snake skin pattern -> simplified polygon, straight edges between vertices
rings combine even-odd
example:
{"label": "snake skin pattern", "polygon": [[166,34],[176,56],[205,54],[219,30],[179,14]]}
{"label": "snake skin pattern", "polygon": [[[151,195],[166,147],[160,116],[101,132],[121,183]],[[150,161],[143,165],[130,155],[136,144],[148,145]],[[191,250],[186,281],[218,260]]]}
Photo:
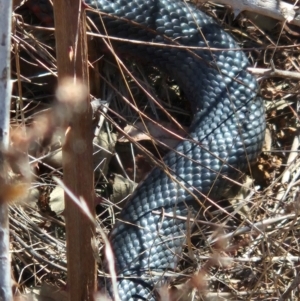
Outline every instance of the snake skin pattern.
{"label": "snake skin pattern", "polygon": [[[248,60],[231,36],[224,31],[213,19],[193,6],[177,0],[90,0],[85,3],[105,13],[102,17],[109,36],[127,39],[171,45],[198,46],[197,50],[120,42],[112,42],[118,53],[147,61],[173,77],[191,103],[194,115],[188,138],[177,146],[175,151],[169,153],[164,159],[168,173],[156,167],[138,187],[121,213],[110,236],[110,240],[115,256],[120,300],[157,300],[157,293],[154,288],[164,282],[164,271],[175,269],[181,254],[188,226],[187,221],[178,217],[187,217],[189,213],[195,214],[200,207],[199,203],[207,197],[215,201],[220,199],[229,182],[228,178],[236,179],[249,168],[249,163],[253,162],[261,151],[265,128],[265,120],[263,102],[257,95],[258,87],[255,78],[247,72]],[[92,12],[90,16],[103,33],[99,15]],[[112,294],[110,283],[107,290]],[[35,7],[37,16],[40,11]]]}

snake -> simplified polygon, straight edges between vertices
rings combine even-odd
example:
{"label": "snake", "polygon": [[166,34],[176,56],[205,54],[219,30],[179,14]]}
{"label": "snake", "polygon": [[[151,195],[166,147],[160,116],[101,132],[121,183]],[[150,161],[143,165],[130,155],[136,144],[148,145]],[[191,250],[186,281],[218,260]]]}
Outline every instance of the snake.
{"label": "snake", "polygon": [[[249,171],[262,149],[266,125],[264,107],[256,78],[247,71],[249,64],[248,58],[231,35],[225,31],[216,20],[191,4],[178,0],[85,0],[86,4],[96,9],[96,13],[88,13],[101,33],[109,36],[116,53],[148,62],[173,78],[191,104],[193,118],[187,137],[180,142],[177,147],[163,158],[163,167],[155,167],[133,193],[120,214],[110,234],[109,239],[114,255],[117,278],[117,293],[120,300],[156,300],[160,297],[157,288],[166,282],[166,271],[174,271],[182,257],[182,252],[187,233],[193,226],[193,220],[187,217],[196,216],[204,201],[218,201],[231,184],[231,179],[238,183],[245,172]],[[41,19],[45,16],[41,0],[27,2]],[[107,281],[107,290],[111,297],[117,297],[111,283]]]}

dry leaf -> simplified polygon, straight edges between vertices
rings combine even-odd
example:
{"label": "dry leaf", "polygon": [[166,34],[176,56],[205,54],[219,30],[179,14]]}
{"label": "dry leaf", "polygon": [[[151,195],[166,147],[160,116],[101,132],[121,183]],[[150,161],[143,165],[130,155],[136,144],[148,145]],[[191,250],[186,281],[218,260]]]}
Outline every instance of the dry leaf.
{"label": "dry leaf", "polygon": [[1,202],[12,203],[23,199],[27,196],[27,192],[29,188],[29,185],[24,183],[10,184],[3,183],[2,179],[1,178],[0,187],[1,195],[0,200]]}

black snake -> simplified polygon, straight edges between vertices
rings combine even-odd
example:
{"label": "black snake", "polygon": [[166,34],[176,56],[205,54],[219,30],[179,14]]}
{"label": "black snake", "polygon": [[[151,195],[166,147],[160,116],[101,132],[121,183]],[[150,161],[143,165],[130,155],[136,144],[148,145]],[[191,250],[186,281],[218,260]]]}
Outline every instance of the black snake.
{"label": "black snake", "polygon": [[[128,203],[121,213],[110,236],[110,240],[115,256],[118,278],[118,290],[121,300],[155,300],[154,286],[166,270],[174,269],[179,259],[185,239],[187,221],[176,217],[187,217],[189,212],[195,213],[199,208],[199,203],[207,197],[213,200],[219,200],[228,184],[228,178],[236,179],[249,168],[249,164],[255,160],[262,148],[265,128],[265,120],[263,102],[257,95],[258,87],[255,78],[247,72],[248,60],[231,36],[224,31],[213,19],[193,6],[178,0],[90,0],[84,2],[104,13],[102,17],[109,36],[158,44],[153,46],[146,43],[113,42],[116,51],[150,62],[173,77],[191,103],[194,115],[188,138],[180,144],[163,159],[168,169],[168,173],[158,168],[154,169],[136,190]],[[98,13],[90,15],[101,31],[102,27]],[[199,47],[185,48],[179,45]],[[33,1],[40,5],[41,1]]]}

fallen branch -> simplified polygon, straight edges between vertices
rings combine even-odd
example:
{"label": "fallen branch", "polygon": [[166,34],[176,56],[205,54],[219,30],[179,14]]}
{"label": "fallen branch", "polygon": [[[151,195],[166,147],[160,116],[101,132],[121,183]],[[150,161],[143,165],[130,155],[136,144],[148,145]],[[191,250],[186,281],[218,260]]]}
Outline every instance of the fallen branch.
{"label": "fallen branch", "polygon": [[[233,9],[235,16],[237,16],[240,12],[244,11],[248,11],[270,17],[280,21],[285,21],[291,24],[295,25],[300,26],[300,15],[298,11],[300,8],[293,5],[282,1],[272,0],[242,0],[244,1],[236,0],[218,0],[213,2],[215,2],[229,6]],[[196,4],[209,2],[206,0],[196,0],[195,2]]]}
{"label": "fallen branch", "polygon": [[248,68],[248,69],[251,73],[259,76],[263,76],[268,78],[272,77],[276,77],[293,79],[300,80],[300,74],[299,72],[291,71],[280,70],[271,68],[266,69],[264,68]]}

